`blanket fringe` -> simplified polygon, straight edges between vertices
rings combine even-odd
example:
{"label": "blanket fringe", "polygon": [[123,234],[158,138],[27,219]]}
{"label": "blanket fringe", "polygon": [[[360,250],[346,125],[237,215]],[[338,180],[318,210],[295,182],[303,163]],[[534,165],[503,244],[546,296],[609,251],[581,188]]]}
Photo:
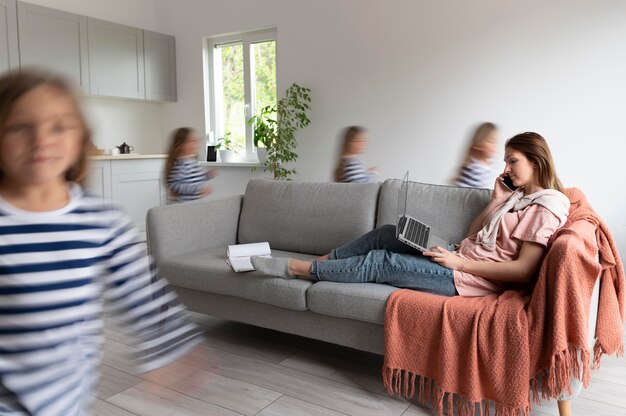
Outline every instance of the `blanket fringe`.
{"label": "blanket fringe", "polygon": [[383,367],[383,379],[385,387],[390,395],[400,395],[407,399],[415,398],[421,404],[432,403],[436,416],[451,416],[455,413],[459,416],[474,416],[477,408],[480,415],[490,416],[490,403],[495,404],[495,416],[529,416],[531,409],[530,403],[525,406],[518,407],[502,404],[488,399],[477,401],[471,400],[465,396],[444,390],[438,386],[435,380],[412,373],[403,369]]}
{"label": "blanket fringe", "polygon": [[[549,365],[544,369],[538,372],[530,381],[530,389],[535,403],[539,404],[541,400],[558,398],[563,391],[567,389],[568,393],[572,395],[571,386],[572,377],[579,380],[583,383],[583,387],[587,388],[590,382],[590,352],[586,349],[578,349],[573,345],[570,344],[567,349],[558,352],[553,355]],[[594,348],[594,360],[598,357],[597,344]],[[539,392],[539,379],[542,379],[541,394]]]}
{"label": "blanket fringe", "polygon": [[[593,369],[599,369],[601,364],[601,358],[603,354],[609,354],[602,346],[599,340],[597,338],[593,350],[594,355],[593,360]],[[617,348],[615,353],[617,357],[624,356],[624,345],[622,342]]]}

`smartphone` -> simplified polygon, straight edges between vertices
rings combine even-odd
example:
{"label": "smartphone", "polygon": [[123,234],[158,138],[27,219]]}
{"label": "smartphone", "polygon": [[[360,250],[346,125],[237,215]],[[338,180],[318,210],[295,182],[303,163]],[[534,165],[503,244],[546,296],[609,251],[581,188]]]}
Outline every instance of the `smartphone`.
{"label": "smartphone", "polygon": [[503,182],[507,188],[508,188],[512,191],[515,191],[517,188],[513,183],[510,177],[508,175],[504,177]]}

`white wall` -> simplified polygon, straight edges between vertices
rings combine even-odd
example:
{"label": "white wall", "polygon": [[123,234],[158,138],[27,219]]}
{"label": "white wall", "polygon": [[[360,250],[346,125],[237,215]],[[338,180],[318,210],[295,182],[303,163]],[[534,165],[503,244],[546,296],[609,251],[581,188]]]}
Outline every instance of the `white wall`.
{"label": "white wall", "polygon": [[[99,148],[110,148],[120,144],[124,141],[134,146],[137,153],[162,153],[165,149],[164,144],[166,135],[161,124],[161,104],[130,100],[88,97],[83,99],[85,111],[93,129],[93,141]],[[30,3],[122,24],[155,31],[157,30],[155,0],[26,0]]]}
{"label": "white wall", "polygon": [[162,104],[114,98],[84,97],[82,101],[85,112],[93,131],[94,142],[99,148],[108,149],[119,145],[124,142],[135,147],[134,152],[141,153],[162,153],[166,152],[165,141],[166,134],[163,130],[160,117]]}
{"label": "white wall", "polygon": [[[377,0],[213,0],[155,0],[158,28],[177,37],[179,103],[162,107],[164,132],[181,124],[204,126],[202,79],[202,37],[272,26],[278,27],[278,84],[281,92],[294,81],[311,88],[313,97],[312,124],[299,134],[298,180],[317,181],[329,180],[335,155],[338,130],[349,124],[362,124],[370,129],[371,141],[366,163],[380,167],[383,177],[401,177],[408,168],[413,180],[444,184],[453,173],[472,125],[487,120],[499,124],[504,138],[526,130],[538,131],[549,140],[563,184],[581,188],[615,234],[622,253],[626,254],[626,186],[621,168],[626,138],[626,51],[624,47],[626,3],[620,0],[531,0],[526,2],[494,0],[461,1]],[[231,182],[232,194],[242,191],[243,183]]]}

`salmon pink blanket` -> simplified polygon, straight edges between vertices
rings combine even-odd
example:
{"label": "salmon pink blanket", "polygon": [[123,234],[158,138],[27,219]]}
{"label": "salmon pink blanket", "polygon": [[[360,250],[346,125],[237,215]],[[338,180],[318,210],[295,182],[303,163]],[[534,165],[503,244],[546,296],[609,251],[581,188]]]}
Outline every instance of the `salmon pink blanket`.
{"label": "salmon pink blanket", "polygon": [[624,354],[623,344],[626,298],[626,286],[623,267],[610,232],[605,224],[592,209],[582,192],[574,187],[565,191],[572,204],[567,222],[551,239],[534,286],[526,292],[510,290],[498,295],[473,298],[437,296],[410,290],[394,291],[387,302],[385,321],[385,359],[382,376],[389,393],[433,402],[437,414],[451,413],[455,407],[460,416],[473,415],[477,408],[487,415],[490,402],[495,404],[497,415],[529,415],[531,408],[531,392],[535,400],[555,398],[568,389],[572,378],[580,379],[586,388],[590,380],[591,354],[587,339],[590,300],[596,279],[600,274],[601,285],[593,362],[598,367],[602,354]]}

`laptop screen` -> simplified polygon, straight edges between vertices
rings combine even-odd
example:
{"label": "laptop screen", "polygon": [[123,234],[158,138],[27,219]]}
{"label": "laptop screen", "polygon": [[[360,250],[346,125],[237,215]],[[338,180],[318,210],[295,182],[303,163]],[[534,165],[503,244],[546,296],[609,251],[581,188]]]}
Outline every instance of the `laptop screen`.
{"label": "laptop screen", "polygon": [[407,171],[403,179],[398,195],[397,214],[397,219],[405,215],[406,215],[407,204],[408,188],[408,182],[409,172]]}

